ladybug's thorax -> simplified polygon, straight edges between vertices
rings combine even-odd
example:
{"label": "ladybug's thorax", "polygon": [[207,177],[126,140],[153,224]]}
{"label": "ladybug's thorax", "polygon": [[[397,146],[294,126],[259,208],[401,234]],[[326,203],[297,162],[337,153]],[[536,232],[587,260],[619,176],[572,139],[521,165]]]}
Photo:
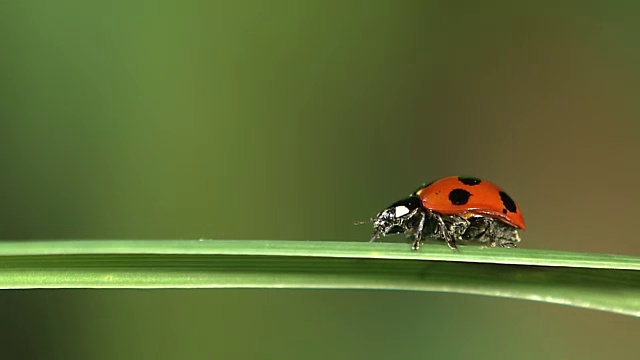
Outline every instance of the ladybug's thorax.
{"label": "ladybug's thorax", "polygon": [[473,214],[498,219],[518,228],[525,229],[525,223],[520,210],[510,196],[497,186],[485,180],[468,177],[451,176],[436,181],[418,190],[415,194],[422,202],[423,207],[435,212],[446,215],[454,215]]}

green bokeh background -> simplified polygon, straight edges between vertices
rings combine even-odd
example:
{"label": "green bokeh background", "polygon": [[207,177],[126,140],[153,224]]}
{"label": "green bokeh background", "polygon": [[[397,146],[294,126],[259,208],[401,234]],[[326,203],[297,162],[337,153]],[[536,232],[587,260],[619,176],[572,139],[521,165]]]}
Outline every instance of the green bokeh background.
{"label": "green bokeh background", "polygon": [[[365,219],[426,181],[452,174],[480,176],[498,183],[517,200],[528,220],[521,247],[640,255],[636,228],[640,198],[640,122],[640,24],[634,2],[537,2],[533,6],[508,2],[382,1],[181,1],[34,1],[0,0],[0,239],[106,238],[155,239],[174,238],[285,239],[366,241],[371,228],[353,226],[353,220]],[[640,327],[637,319],[556,305],[451,294],[371,291],[220,290],[66,291],[0,291],[2,357],[74,359],[165,359],[188,358],[243,359],[387,359],[464,358],[567,359],[635,358]]]}

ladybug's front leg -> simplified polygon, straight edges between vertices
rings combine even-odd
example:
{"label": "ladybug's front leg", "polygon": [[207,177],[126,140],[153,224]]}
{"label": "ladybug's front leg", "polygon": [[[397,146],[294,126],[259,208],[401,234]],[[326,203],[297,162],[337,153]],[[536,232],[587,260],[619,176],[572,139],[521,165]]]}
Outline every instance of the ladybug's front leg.
{"label": "ladybug's front leg", "polygon": [[424,211],[420,211],[417,215],[419,220],[418,221],[416,229],[412,234],[413,240],[412,246],[412,250],[416,251],[419,249],[421,240],[422,240],[424,235],[423,235],[426,218],[427,217]]}

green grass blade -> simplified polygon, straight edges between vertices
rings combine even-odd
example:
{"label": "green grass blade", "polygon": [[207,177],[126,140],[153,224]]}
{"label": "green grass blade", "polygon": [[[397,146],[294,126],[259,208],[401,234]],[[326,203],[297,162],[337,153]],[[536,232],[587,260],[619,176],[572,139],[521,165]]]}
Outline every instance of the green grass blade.
{"label": "green grass blade", "polygon": [[516,249],[485,248],[474,246],[461,246],[457,253],[440,244],[427,244],[418,252],[411,251],[408,244],[309,241],[199,240],[78,240],[66,241],[53,240],[49,241],[0,241],[0,288],[8,289],[25,288],[305,288],[328,289],[375,289],[453,292],[533,300],[576,306],[640,317],[640,258],[627,256]]}

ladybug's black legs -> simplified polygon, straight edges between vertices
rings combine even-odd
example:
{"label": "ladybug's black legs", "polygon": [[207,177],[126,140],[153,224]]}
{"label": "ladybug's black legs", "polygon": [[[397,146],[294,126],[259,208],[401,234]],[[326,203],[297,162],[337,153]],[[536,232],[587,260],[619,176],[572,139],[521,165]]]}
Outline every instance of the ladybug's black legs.
{"label": "ladybug's black legs", "polygon": [[470,225],[470,221],[462,217],[456,215],[452,215],[447,217],[445,222],[449,224],[448,229],[452,237],[457,240],[463,240],[463,234],[466,232]]}
{"label": "ladybug's black legs", "polygon": [[491,247],[495,247],[497,243],[496,230],[496,224],[495,220],[491,219],[484,219],[487,224],[487,227],[483,237],[488,239],[489,240],[489,244]]}
{"label": "ladybug's black legs", "polygon": [[418,221],[416,230],[413,232],[412,237],[413,237],[412,250],[416,251],[419,249],[421,240],[424,238],[424,232],[426,217],[426,215],[424,211],[419,211],[417,215],[419,219]]}
{"label": "ladybug's black legs", "polygon": [[436,238],[444,240],[452,250],[457,250],[456,240],[465,240],[464,235],[471,224],[469,220],[457,215],[443,215],[431,212],[430,217],[433,233]]}
{"label": "ladybug's black legs", "polygon": [[432,217],[436,222],[437,225],[436,230],[436,234],[443,238],[446,242],[450,249],[454,250],[458,250],[454,237],[451,230],[446,226],[444,221],[441,215],[433,213]]}

